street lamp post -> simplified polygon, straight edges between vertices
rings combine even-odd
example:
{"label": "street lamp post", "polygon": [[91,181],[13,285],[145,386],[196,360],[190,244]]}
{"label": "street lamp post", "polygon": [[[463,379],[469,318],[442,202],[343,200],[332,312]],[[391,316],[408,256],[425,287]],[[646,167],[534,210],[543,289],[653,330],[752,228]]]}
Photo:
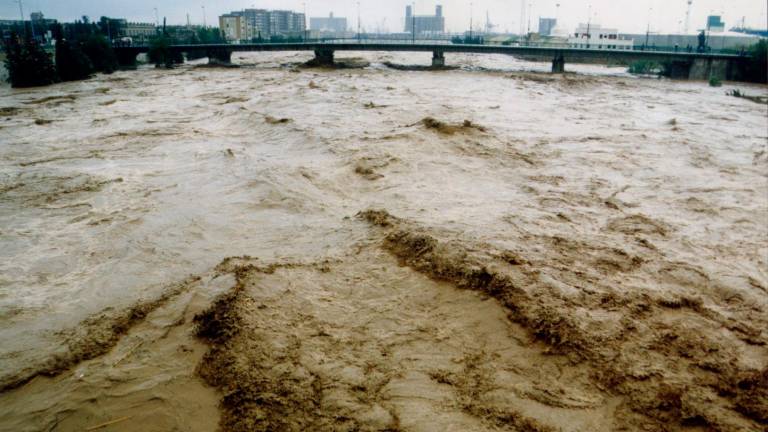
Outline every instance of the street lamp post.
{"label": "street lamp post", "polygon": [[[24,28],[26,33],[25,18],[23,8],[23,0],[15,0],[18,2],[21,19],[21,23]],[[34,23],[32,19],[30,19],[30,28],[32,37],[34,40],[35,36]]]}
{"label": "street lamp post", "polygon": [[361,20],[360,5],[360,1],[357,1],[357,33],[358,43],[362,42],[361,41]]}
{"label": "street lamp post", "polygon": [[650,25],[650,24],[652,9],[653,11],[652,7],[649,7],[646,36],[644,48],[645,46],[646,50],[649,46]]}
{"label": "street lamp post", "polygon": [[527,32],[530,38],[531,30],[531,23],[532,7],[532,3],[529,3],[528,6],[528,13],[527,28]]}
{"label": "street lamp post", "polygon": [[17,1],[19,5],[20,15],[22,23],[26,20],[25,19],[23,9],[23,4],[22,0],[17,0]]}
{"label": "street lamp post", "polygon": [[588,7],[588,15],[587,36],[587,49],[589,49],[591,44],[591,28],[592,6],[591,3]]}
{"label": "street lamp post", "polygon": [[473,41],[473,4],[471,1],[470,6],[470,19],[469,38],[469,42],[472,43]]}
{"label": "street lamp post", "polygon": [[416,4],[415,0],[412,4],[412,43],[415,44],[416,34]]}
{"label": "street lamp post", "polygon": [[206,12],[205,5],[201,5],[202,12],[203,16],[203,27],[206,28],[207,28]]}
{"label": "street lamp post", "polygon": [[703,49],[704,49],[704,52],[706,52],[709,45],[709,41],[710,33],[711,35],[709,20],[705,29],[705,41]]}

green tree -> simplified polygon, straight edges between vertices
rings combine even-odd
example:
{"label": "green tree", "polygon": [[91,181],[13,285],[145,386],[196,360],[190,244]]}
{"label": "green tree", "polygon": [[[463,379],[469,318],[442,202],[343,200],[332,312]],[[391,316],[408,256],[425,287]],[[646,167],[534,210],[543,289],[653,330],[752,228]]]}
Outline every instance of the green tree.
{"label": "green tree", "polygon": [[152,39],[150,42],[150,47],[148,53],[149,61],[157,66],[163,66],[170,68],[176,64],[180,64],[184,62],[183,54],[181,52],[171,49],[172,41],[170,37],[163,35]]}
{"label": "green tree", "polygon": [[765,39],[761,39],[758,43],[749,48],[749,53],[751,57],[749,61],[746,63],[744,73],[744,79],[748,81],[763,83],[768,82],[768,41]]}
{"label": "green tree", "polygon": [[111,39],[116,39],[120,33],[123,27],[123,21],[119,19],[111,18],[102,16],[99,21],[98,26],[101,33]]}
{"label": "green tree", "polygon": [[220,30],[217,28],[211,27],[213,28],[199,28],[196,34],[197,38],[200,44],[217,44],[224,43],[225,41],[221,34]]}
{"label": "green tree", "polygon": [[41,86],[48,85],[57,82],[57,77],[56,70],[50,55],[34,40],[29,36],[22,38],[13,33],[10,38],[4,40],[3,44],[6,55],[5,65],[9,75],[8,80],[14,88]]}
{"label": "green tree", "polygon": [[93,67],[90,60],[83,52],[78,41],[58,40],[56,46],[56,70],[61,81],[71,81],[87,79],[93,73]]}
{"label": "green tree", "polygon": [[64,38],[71,40],[78,40],[82,41],[86,40],[89,36],[95,33],[96,29],[87,16],[83,16],[81,20],[76,20],[73,24],[65,26]]}
{"label": "green tree", "polygon": [[85,41],[83,45],[83,52],[87,55],[91,62],[95,71],[101,72],[109,74],[117,70],[118,66],[117,58],[111,44],[106,37],[100,34],[91,34]]}

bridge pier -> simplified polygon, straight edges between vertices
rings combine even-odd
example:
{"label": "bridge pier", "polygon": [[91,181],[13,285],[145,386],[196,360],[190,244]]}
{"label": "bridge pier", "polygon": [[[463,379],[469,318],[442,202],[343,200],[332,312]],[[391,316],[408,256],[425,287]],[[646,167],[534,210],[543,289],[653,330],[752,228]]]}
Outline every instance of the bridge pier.
{"label": "bridge pier", "polygon": [[126,48],[115,50],[118,64],[121,68],[131,69],[135,69],[137,66],[137,58],[138,52],[135,50]]}
{"label": "bridge pier", "polygon": [[554,58],[552,64],[552,73],[555,74],[561,74],[565,72],[565,61],[564,57],[562,53],[557,53]]}
{"label": "bridge pier", "polygon": [[667,63],[668,68],[667,72],[670,78],[684,80],[701,80],[705,81],[714,78],[721,81],[728,80],[739,80],[742,70],[742,62],[730,60],[707,58],[696,58],[685,60],[674,60]]}
{"label": "bridge pier", "polygon": [[184,54],[185,60],[188,61],[195,60],[207,57],[207,50],[201,49],[196,49],[192,48],[185,51]]}
{"label": "bridge pier", "polygon": [[695,59],[691,65],[690,68],[688,79],[695,80],[707,80],[714,78],[721,81],[729,78],[728,75],[728,62],[723,60],[718,60],[710,58],[702,58],[700,59]]}
{"label": "bridge pier", "polygon": [[443,51],[434,51],[433,54],[432,63],[432,67],[435,68],[441,68],[445,66],[445,56]]}
{"label": "bridge pier", "polygon": [[[584,61],[613,64],[618,62],[629,63],[641,61],[660,63],[673,78],[682,79],[707,80],[713,78],[723,80],[739,80],[751,72],[750,66],[751,58],[744,55],[712,54],[677,52],[618,50],[587,50],[571,48],[546,48],[491,45],[456,45],[448,46],[443,44],[367,43],[363,49],[369,51],[396,51],[433,52],[432,68],[440,68],[445,66],[445,51],[493,54],[505,54],[540,59],[552,59],[552,73],[559,74],[565,71],[565,55],[569,61]],[[141,53],[152,53],[152,62],[162,65],[171,66],[184,61],[182,53],[187,52],[192,59],[207,56],[211,63],[231,65],[231,56],[233,51],[303,51],[310,47],[314,50],[315,57],[306,65],[320,67],[332,67],[334,63],[334,51],[357,51],[362,47],[356,43],[287,43],[281,44],[259,43],[236,45],[219,44],[207,45],[173,45],[159,52],[146,46],[121,45],[117,43],[114,48],[121,66],[132,67],[136,64],[136,56]]]}
{"label": "bridge pier", "polygon": [[326,67],[330,67],[334,65],[334,51],[329,49],[317,49],[314,51],[315,55],[315,59],[311,63],[315,66]]}
{"label": "bridge pier", "polygon": [[209,49],[206,54],[209,59],[209,64],[224,64],[226,65],[231,64],[231,59],[232,51],[223,47],[218,49]]}
{"label": "bridge pier", "polygon": [[669,70],[667,72],[670,78],[675,79],[686,80],[690,77],[692,63],[689,61],[672,61],[668,63]]}

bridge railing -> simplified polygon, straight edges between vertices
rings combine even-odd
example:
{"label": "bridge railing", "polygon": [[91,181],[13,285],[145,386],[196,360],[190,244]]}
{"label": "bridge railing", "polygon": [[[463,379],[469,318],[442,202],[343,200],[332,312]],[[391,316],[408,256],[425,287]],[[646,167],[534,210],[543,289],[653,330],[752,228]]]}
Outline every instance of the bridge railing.
{"label": "bridge railing", "polygon": [[[380,39],[370,38],[323,38],[321,39],[310,39],[297,41],[261,42],[248,42],[221,44],[216,45],[230,45],[234,47],[241,45],[270,45],[274,46],[289,45],[299,45],[303,44],[312,45],[322,44],[327,45],[343,44],[348,45],[358,44],[362,46],[367,45],[402,45],[407,44],[411,45],[480,46],[491,46],[519,48],[562,49],[569,49],[612,52],[637,52],[709,54],[713,55],[718,54],[746,55],[744,51],[740,52],[735,52],[728,50],[712,50],[702,51],[682,49],[671,47],[643,47],[631,46],[626,49],[616,48],[608,48],[603,45],[596,45],[587,47],[582,44],[577,45],[566,43],[547,43],[523,40],[497,43],[485,41],[481,43],[465,43],[443,38],[421,38],[417,39],[399,38],[384,38]],[[137,43],[116,42],[113,46],[117,48],[140,48],[145,49],[149,47],[148,43],[137,44]],[[192,49],[197,45],[187,45]]]}

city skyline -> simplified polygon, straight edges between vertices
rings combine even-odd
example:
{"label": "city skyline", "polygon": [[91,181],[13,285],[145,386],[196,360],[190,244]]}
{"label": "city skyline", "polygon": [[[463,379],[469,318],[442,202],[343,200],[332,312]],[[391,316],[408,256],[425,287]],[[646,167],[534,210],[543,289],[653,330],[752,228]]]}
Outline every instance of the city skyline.
{"label": "city skyline", "polygon": [[[161,22],[165,16],[170,24],[185,24],[189,13],[190,23],[216,25],[219,15],[246,8],[281,9],[307,13],[308,17],[323,17],[332,12],[339,17],[346,17],[350,27],[356,28],[358,14],[357,1],[347,0],[282,1],[278,0],[206,0],[184,1],[135,0],[131,1],[117,0],[94,4],[88,0],[70,0],[66,6],[55,0],[25,0],[24,5],[26,19],[31,12],[41,11],[47,17],[69,22],[84,15],[97,19],[102,16],[125,18],[131,21],[154,22],[157,16]],[[580,23],[590,22],[617,28],[622,32],[635,33],[645,32],[647,28],[656,33],[673,33],[683,30],[687,5],[685,0],[642,0],[638,1],[582,0],[575,1],[559,0],[525,0],[527,12],[522,27],[532,29],[537,30],[539,17],[558,18],[565,30],[571,31]],[[443,4],[447,32],[459,32],[469,29],[469,18],[472,14],[475,29],[485,28],[486,11],[498,31],[517,32],[521,27],[520,0],[476,0],[472,2],[455,0],[434,1],[421,0],[415,2],[416,14],[432,13],[436,5]],[[694,0],[690,23],[690,31],[704,27],[707,15],[722,15],[728,29],[739,24],[744,16],[747,27],[765,28],[768,5],[762,0]],[[399,32],[403,24],[405,7],[414,3],[410,1],[379,3],[369,0],[360,0],[361,25],[367,32],[382,31]],[[0,4],[0,19],[19,19],[18,2],[3,0]]]}

